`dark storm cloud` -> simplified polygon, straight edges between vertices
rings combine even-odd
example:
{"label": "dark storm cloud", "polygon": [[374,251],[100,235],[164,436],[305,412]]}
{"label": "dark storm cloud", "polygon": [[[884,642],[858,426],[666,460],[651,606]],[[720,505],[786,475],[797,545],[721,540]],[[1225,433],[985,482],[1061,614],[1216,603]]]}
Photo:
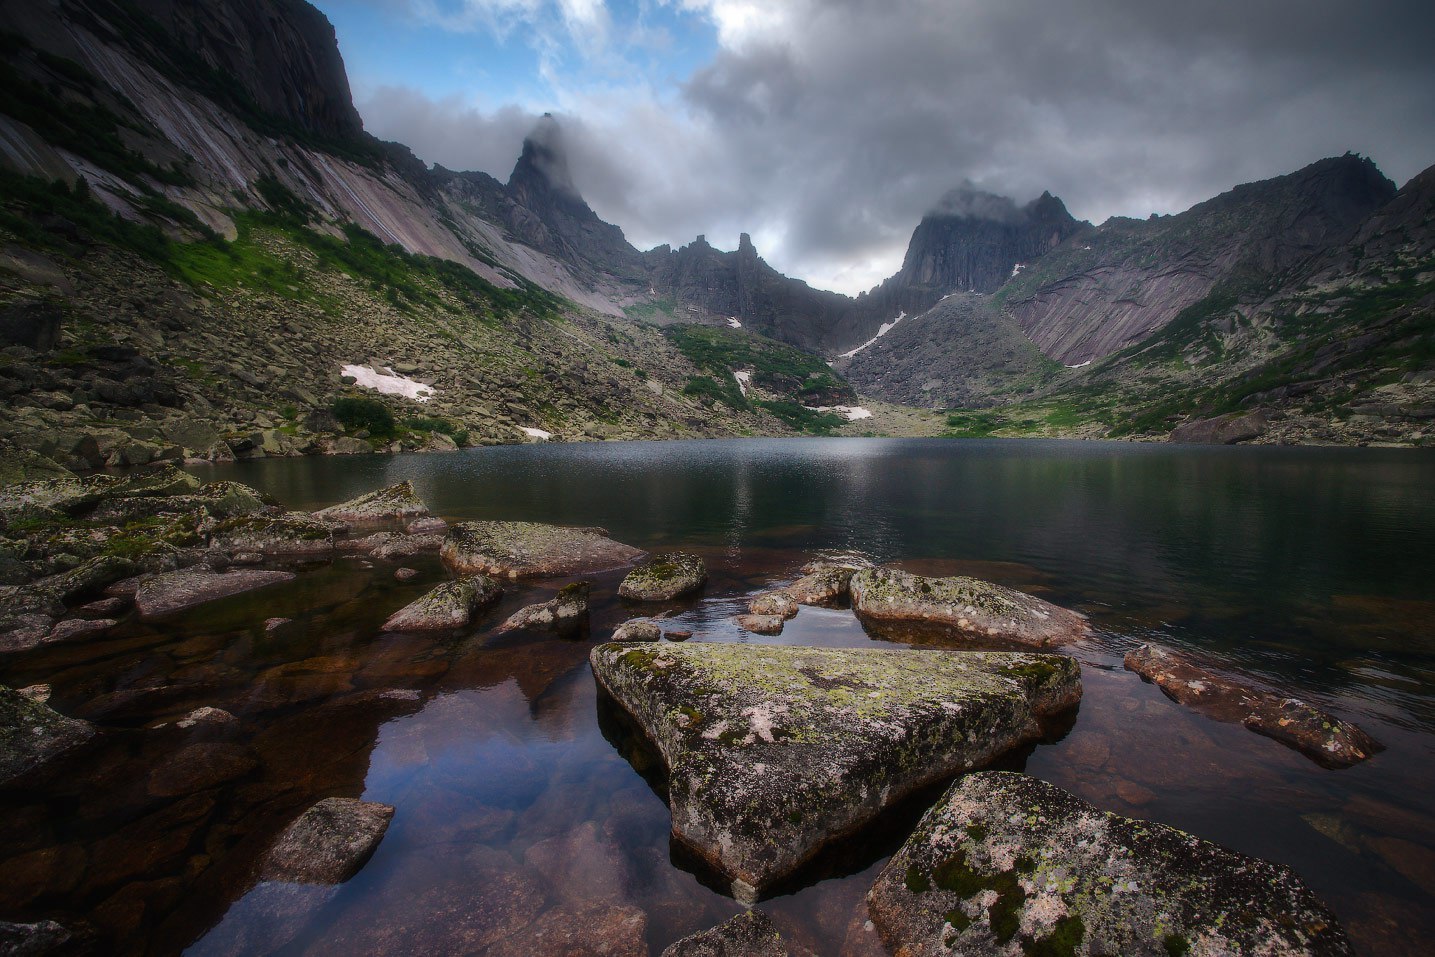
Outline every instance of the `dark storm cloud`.
{"label": "dark storm cloud", "polygon": [[[964,181],[1024,203],[1048,188],[1083,219],[1177,211],[1239,183],[1287,172],[1319,158],[1352,150],[1370,155],[1399,183],[1435,160],[1435,5],[1425,0],[1259,0],[1170,3],[1147,0],[1001,0],[839,0],[756,6],[757,21],[731,27],[742,0],[687,0],[726,26],[718,54],[674,94],[656,89],[615,106],[611,93],[572,91],[561,107],[575,121],[573,176],[594,207],[640,242],[684,242],[700,231],[727,245],[746,229],[775,266],[817,282],[862,287],[894,268],[916,219]],[[429,159],[456,136],[438,115],[419,123],[408,107],[409,143]],[[380,103],[362,105],[370,127],[400,139]]]}

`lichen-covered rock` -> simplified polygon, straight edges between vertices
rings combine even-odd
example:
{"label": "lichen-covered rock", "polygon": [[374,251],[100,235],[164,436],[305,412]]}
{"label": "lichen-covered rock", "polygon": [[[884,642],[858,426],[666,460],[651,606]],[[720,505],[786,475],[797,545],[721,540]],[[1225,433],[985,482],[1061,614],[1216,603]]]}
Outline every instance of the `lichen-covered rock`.
{"label": "lichen-covered rock", "polygon": [[876,625],[914,625],[939,629],[956,637],[988,638],[1041,647],[1060,645],[1078,639],[1090,632],[1086,617],[1016,590],[966,577],[927,578],[894,569],[876,568],[858,571],[851,578],[850,587],[854,611],[864,623]]}
{"label": "lichen-covered rock", "polygon": [[1168,697],[1216,720],[1240,724],[1296,750],[1325,767],[1344,768],[1360,762],[1385,749],[1383,745],[1353,723],[1341,720],[1299,699],[1287,697],[1217,674],[1185,657],[1155,645],[1144,644],[1125,654],[1124,667],[1157,684]]}
{"label": "lichen-covered rock", "polygon": [[735,916],[721,924],[674,942],[663,951],[661,957],[796,957],[789,950],[778,931],[766,914],[759,910],[750,910]]}
{"label": "lichen-covered rock", "polygon": [[211,601],[293,580],[297,577],[293,573],[279,570],[240,569],[219,573],[203,565],[164,574],[142,582],[135,593],[135,606],[142,619],[153,619],[176,613]]}
{"label": "lichen-covered rock", "polygon": [[395,812],[394,806],[348,798],[327,798],[312,806],[286,828],[266,856],[262,877],[267,880],[314,884],[336,884],[347,880],[359,871],[373,853],[382,839]]}
{"label": "lichen-covered rock", "polygon": [[89,739],[94,733],[92,726],[85,722],[61,715],[43,703],[0,684],[0,786],[36,768]]}
{"label": "lichen-covered rock", "polygon": [[461,574],[483,573],[512,578],[585,574],[632,564],[644,555],[642,551],[609,539],[603,529],[565,527],[523,522],[466,522],[451,527],[445,537],[440,556],[450,568]]}
{"label": "lichen-covered rock", "polygon": [[362,495],[356,498],[315,512],[314,516],[323,521],[337,521],[354,524],[405,520],[426,517],[431,513],[425,503],[418,498],[411,482],[407,480],[400,483]]}
{"label": "lichen-covered rock", "polygon": [[412,557],[416,555],[440,551],[444,540],[442,534],[408,534],[393,537],[378,545],[371,553],[374,558],[382,560],[389,560]]}
{"label": "lichen-covered rock", "polygon": [[212,544],[226,553],[258,553],[266,555],[303,555],[324,554],[334,551],[334,533],[344,530],[342,524],[314,519],[302,513],[290,513],[277,516],[246,516],[220,522],[212,531]]}
{"label": "lichen-covered rock", "polygon": [[0,952],[11,957],[47,957],[52,954],[64,953],[74,943],[74,935],[61,925],[53,921],[47,920],[28,924],[0,922]]}
{"label": "lichen-covered rock", "polygon": [[784,630],[785,618],[779,615],[745,614],[736,616],[736,623],[743,629],[756,634],[767,635],[778,635]]}
{"label": "lichen-covered rock", "polygon": [[964,775],[930,811],[880,875],[868,897],[870,916],[891,951],[911,957],[998,953],[1164,955],[1345,955],[1353,952],[1334,917],[1290,869],[1248,857],[1165,826],[1104,813],[1053,785],[1020,774],[993,772]]}
{"label": "lichen-covered rock", "polygon": [[386,620],[382,628],[387,631],[416,631],[460,628],[469,624],[477,611],[497,600],[502,594],[503,588],[492,579],[483,575],[476,575],[438,585],[420,598],[396,612]]}
{"label": "lichen-covered rock", "polygon": [[590,586],[588,582],[582,581],[565,585],[551,601],[527,606],[516,612],[496,630],[500,633],[519,629],[553,631],[563,635],[569,635],[582,631],[587,624],[589,611],[588,599]]}
{"label": "lichen-covered rock", "polygon": [[849,597],[851,578],[860,569],[850,566],[821,563],[812,564],[804,576],[781,589],[799,604],[825,606],[834,605]]}
{"label": "lichen-covered rock", "polygon": [[646,646],[598,645],[589,656],[596,680],[652,739],[669,772],[669,798],[674,836],[731,878],[735,895],[748,900],[799,866],[829,842],[866,824],[892,803],[920,787],[984,763],[1040,733],[1036,717],[1069,707],[1080,698],[1079,667],[1068,657],[1022,653],[820,648],[710,643]]}
{"label": "lichen-covered rock", "polygon": [[749,614],[758,616],[777,617],[785,620],[795,617],[799,610],[799,603],[790,595],[783,591],[775,591],[757,595],[750,599],[748,604]]}
{"label": "lichen-covered rock", "polygon": [[620,597],[641,601],[665,601],[695,592],[706,583],[708,575],[701,557],[689,553],[671,552],[651,557],[629,572],[618,588]]}
{"label": "lichen-covered rock", "polygon": [[619,643],[652,642],[659,641],[662,637],[662,631],[658,624],[650,620],[644,619],[634,619],[623,623],[614,630],[610,640]]}

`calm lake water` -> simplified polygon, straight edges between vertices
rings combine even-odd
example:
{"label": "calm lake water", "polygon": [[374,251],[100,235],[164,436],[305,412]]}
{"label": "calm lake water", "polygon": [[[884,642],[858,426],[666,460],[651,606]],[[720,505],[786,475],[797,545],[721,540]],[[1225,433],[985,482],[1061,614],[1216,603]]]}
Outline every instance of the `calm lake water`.
{"label": "calm lake water", "polygon": [[[508,519],[605,526],[616,539],[650,550],[681,548],[702,554],[713,577],[701,598],[663,606],[699,640],[880,647],[846,610],[805,608],[776,639],[746,635],[731,622],[752,592],[789,579],[820,550],[852,551],[928,574],[974,574],[1088,613],[1098,634],[1068,651],[1083,663],[1084,702],[1043,741],[1002,762],[1067,788],[1104,809],[1161,822],[1293,868],[1337,911],[1361,954],[1415,954],[1435,936],[1435,454],[1418,450],[1199,448],[1076,442],[808,439],[501,447],[445,455],[271,460],[196,470],[204,478],[241,480],[296,508],[314,509],[405,478],[446,519]],[[615,598],[622,571],[595,576],[590,640],[488,634],[513,609],[550,596],[562,580],[516,587],[471,630],[439,638],[381,634],[379,623],[445,575],[436,558],[422,557],[414,581],[396,583],[392,565],[348,558],[304,570],[293,584],[215,604],[159,626],[126,621],[105,640],[0,663],[0,682],[51,682],[55,707],[113,726],[87,770],[0,806],[0,918],[89,915],[116,952],[235,954],[524,953],[524,935],[555,928],[610,928],[644,915],[650,953],[739,911],[708,873],[670,848],[660,774],[599,706],[586,652],[638,609]],[[1328,771],[1272,740],[1195,715],[1120,667],[1123,652],[1148,639],[1177,647],[1358,722],[1389,749],[1352,770]],[[921,805],[917,801],[761,905],[793,939],[822,954],[874,954],[861,901]],[[336,889],[254,885],[251,869],[279,828],[315,799],[335,795],[392,803],[398,812],[378,852],[357,877]],[[210,742],[150,727],[206,703],[232,711],[241,724]],[[419,691],[414,703],[379,696],[389,688]],[[293,618],[270,635],[263,619]]]}

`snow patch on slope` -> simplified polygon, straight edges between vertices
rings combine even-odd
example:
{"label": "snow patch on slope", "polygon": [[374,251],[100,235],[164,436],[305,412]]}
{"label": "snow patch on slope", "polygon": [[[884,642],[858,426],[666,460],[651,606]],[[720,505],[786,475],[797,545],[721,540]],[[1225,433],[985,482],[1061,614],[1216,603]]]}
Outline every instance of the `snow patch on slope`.
{"label": "snow patch on slope", "polygon": [[359,386],[375,390],[388,395],[399,395],[420,402],[428,402],[437,391],[431,386],[396,373],[389,367],[384,367],[381,371],[366,365],[343,365],[341,369],[341,375],[353,377]]}
{"label": "snow patch on slope", "polygon": [[883,323],[873,337],[857,347],[840,355],[840,358],[850,359],[863,350],[870,346],[896,326],[902,319],[906,318],[906,314],[903,310],[899,315],[889,322]]}

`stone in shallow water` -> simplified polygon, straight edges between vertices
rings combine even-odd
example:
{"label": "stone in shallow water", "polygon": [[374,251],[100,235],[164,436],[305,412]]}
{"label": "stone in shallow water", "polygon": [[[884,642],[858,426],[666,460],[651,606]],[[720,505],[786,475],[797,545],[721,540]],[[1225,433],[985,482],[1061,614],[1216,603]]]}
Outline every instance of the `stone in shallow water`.
{"label": "stone in shallow water", "polygon": [[63,716],[31,696],[0,685],[0,786],[44,764],[89,739],[95,730],[86,722]]}
{"label": "stone in shallow water", "polygon": [[212,544],[221,551],[232,554],[258,553],[263,555],[304,556],[331,553],[334,549],[334,534],[344,529],[343,524],[318,520],[301,512],[275,516],[251,516],[225,520],[215,527],[212,534]]}
{"label": "stone in shallow water", "polygon": [[328,798],[312,806],[286,828],[267,855],[262,879],[315,884],[336,884],[347,880],[359,871],[373,853],[382,839],[395,812],[394,806],[346,798]]}
{"label": "stone in shallow water", "polygon": [[410,481],[406,480],[400,483],[362,495],[354,499],[314,512],[315,517],[324,521],[339,521],[350,523],[393,521],[421,518],[429,515],[429,510],[425,503],[418,498]]}
{"label": "stone in shallow water", "polygon": [[779,615],[745,614],[736,616],[736,623],[745,630],[762,635],[776,635],[781,633],[785,626],[785,618]]}
{"label": "stone in shallow water", "polygon": [[469,624],[477,611],[498,599],[504,590],[498,583],[484,575],[477,575],[438,585],[423,596],[393,614],[383,625],[385,631],[416,631],[460,628]]}
{"label": "stone in shallow water", "polygon": [[481,951],[481,957],[536,957],[541,954],[556,957],[648,957],[646,913],[637,907],[621,904],[586,903],[549,909],[525,928]]}
{"label": "stone in shallow water", "polygon": [[562,635],[568,635],[583,630],[588,621],[589,607],[588,603],[589,583],[584,581],[569,584],[560,589],[556,597],[548,602],[527,606],[516,612],[496,630],[500,633],[516,630],[552,631]]}
{"label": "stone in shallow water", "polygon": [[1325,767],[1344,768],[1360,762],[1385,749],[1383,745],[1354,724],[1328,714],[1299,699],[1282,696],[1215,673],[1178,654],[1154,645],[1144,644],[1125,654],[1124,667],[1157,684],[1168,697],[1216,720],[1237,723],[1295,749]]}
{"label": "stone in shallow water", "polygon": [[763,911],[753,910],[738,915],[713,928],[691,935],[673,943],[663,951],[661,957],[795,957],[786,946],[777,929]]}
{"label": "stone in shallow water", "polygon": [[564,527],[522,522],[467,522],[450,527],[440,553],[443,561],[460,574],[484,573],[512,578],[582,574],[615,568],[637,561],[644,553],[640,550],[609,539],[603,529]]}
{"label": "stone in shallow water", "polygon": [[614,630],[610,640],[617,643],[648,642],[656,642],[662,638],[662,631],[658,624],[648,619],[634,619],[623,623]]}
{"label": "stone in shallow water", "polygon": [[680,552],[672,552],[654,556],[633,569],[620,584],[618,592],[621,597],[642,601],[663,601],[696,592],[706,583],[708,576],[702,559],[696,555]]}
{"label": "stone in shallow water", "polygon": [[762,617],[778,617],[784,620],[795,617],[799,610],[799,603],[790,595],[783,591],[775,591],[757,595],[749,601],[748,606],[750,615]]}
{"label": "stone in shallow water", "polygon": [[1018,591],[968,577],[926,578],[895,569],[875,568],[860,570],[851,577],[850,587],[854,611],[863,622],[878,625],[909,625],[934,627],[961,637],[989,638],[1041,647],[1059,645],[1081,638],[1090,632],[1085,616]]}
{"label": "stone in shallow water", "polygon": [[61,953],[73,942],[73,934],[57,923],[47,920],[36,923],[26,924],[0,922],[0,952],[11,957],[41,957],[45,955]]}
{"label": "stone in shallow water", "polygon": [[135,594],[135,604],[141,618],[152,619],[179,612],[211,601],[293,580],[297,577],[291,572],[272,570],[244,569],[219,573],[205,567],[197,567],[160,575],[141,584]]}
{"label": "stone in shallow water", "polygon": [[1253,859],[1163,825],[1128,819],[1097,809],[1053,785],[1020,774],[989,772],[966,775],[957,781],[884,868],[869,895],[869,913],[891,951],[913,956],[959,953],[1100,953],[1141,955],[1192,954],[1346,955],[1353,952],[1335,918],[1289,868]]}
{"label": "stone in shallow water", "polygon": [[748,900],[797,868],[830,841],[860,828],[897,800],[923,786],[984,763],[1041,733],[1036,718],[1076,704],[1081,694],[1079,667],[1068,657],[1022,653],[820,648],[709,643],[649,646],[610,643],[595,647],[589,656],[596,679],[653,741],[668,770],[673,836],[732,879],[734,894]]}

